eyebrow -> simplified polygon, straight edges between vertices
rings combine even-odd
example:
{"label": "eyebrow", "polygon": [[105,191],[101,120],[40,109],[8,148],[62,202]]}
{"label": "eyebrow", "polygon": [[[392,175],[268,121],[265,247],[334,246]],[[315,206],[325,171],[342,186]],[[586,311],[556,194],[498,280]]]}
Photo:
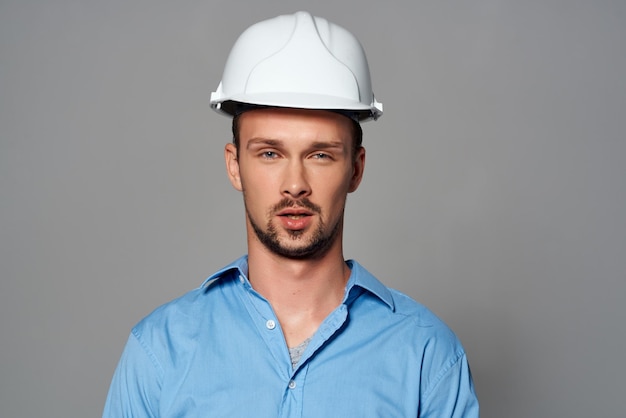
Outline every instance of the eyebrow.
{"label": "eyebrow", "polygon": [[317,141],[312,144],[312,148],[321,149],[343,149],[344,147],[344,143],[339,141]]}
{"label": "eyebrow", "polygon": [[254,146],[264,145],[269,146],[278,146],[282,145],[282,141],[278,140],[263,138],[251,138],[247,143],[246,148],[248,149]]}
{"label": "eyebrow", "polygon": [[[247,143],[246,148],[249,149],[253,147],[262,146],[280,147],[280,146],[284,145],[284,141],[275,139],[263,138],[251,138]],[[343,142],[339,141],[316,141],[311,144],[309,148],[318,149],[337,149],[342,150],[345,148]]]}

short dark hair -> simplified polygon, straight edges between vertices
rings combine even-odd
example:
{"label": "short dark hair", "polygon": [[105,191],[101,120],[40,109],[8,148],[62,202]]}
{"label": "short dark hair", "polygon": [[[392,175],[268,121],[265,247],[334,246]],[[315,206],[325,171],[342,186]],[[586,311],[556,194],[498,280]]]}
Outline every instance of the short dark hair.
{"label": "short dark hair", "polygon": [[[352,124],[353,147],[352,150],[353,158],[356,158],[357,152],[362,146],[363,132],[360,123],[354,119],[347,117],[351,120]],[[235,115],[232,120],[232,125],[233,143],[236,148],[238,154],[239,151],[239,121],[240,117],[243,113],[243,112]]]}

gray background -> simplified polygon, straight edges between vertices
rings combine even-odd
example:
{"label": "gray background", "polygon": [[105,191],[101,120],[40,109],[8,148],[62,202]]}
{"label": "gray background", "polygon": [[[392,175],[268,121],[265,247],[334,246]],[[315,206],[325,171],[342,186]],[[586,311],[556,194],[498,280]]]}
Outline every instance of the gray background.
{"label": "gray background", "polygon": [[211,112],[207,101],[220,79],[225,58],[238,33],[255,21],[304,8],[353,30],[368,50],[375,92],[387,111],[381,121],[364,125],[368,158],[364,184],[348,201],[346,255],[359,261],[386,282],[429,306],[457,332],[468,351],[484,417],[625,417],[626,333],[626,138],[626,2],[620,0],[438,1],[370,2],[356,1],[247,1],[0,0],[0,417],[97,417],[101,412],[109,381],[131,326],[157,306],[200,284],[205,277],[245,251],[242,199],[228,184],[222,160],[222,145],[230,139],[229,120]]}

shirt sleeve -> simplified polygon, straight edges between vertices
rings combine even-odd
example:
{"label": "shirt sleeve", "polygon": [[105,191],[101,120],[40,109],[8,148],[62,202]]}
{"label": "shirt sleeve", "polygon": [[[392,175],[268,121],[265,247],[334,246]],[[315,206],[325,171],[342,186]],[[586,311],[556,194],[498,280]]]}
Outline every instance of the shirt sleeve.
{"label": "shirt sleeve", "polygon": [[419,418],[479,418],[479,407],[466,355],[462,354],[450,367],[442,371],[440,376],[431,389],[426,393],[420,408]]}
{"label": "shirt sleeve", "polygon": [[128,340],[113,377],[103,412],[103,418],[158,418],[158,409],[161,387],[162,370],[151,351],[146,347],[137,331],[133,330]]}

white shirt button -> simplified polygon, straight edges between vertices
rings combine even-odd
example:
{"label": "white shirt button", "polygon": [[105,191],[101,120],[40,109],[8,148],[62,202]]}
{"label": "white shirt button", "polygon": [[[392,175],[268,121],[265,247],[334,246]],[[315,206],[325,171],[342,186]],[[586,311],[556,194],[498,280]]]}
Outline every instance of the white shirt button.
{"label": "white shirt button", "polygon": [[271,330],[273,330],[276,326],[276,325],[275,321],[270,319],[266,321],[266,327]]}
{"label": "white shirt button", "polygon": [[240,284],[241,283],[243,284],[245,280],[243,276],[241,274],[239,277]]}
{"label": "white shirt button", "polygon": [[291,380],[288,385],[289,388],[291,389],[295,389],[297,385],[295,381],[293,380]]}

